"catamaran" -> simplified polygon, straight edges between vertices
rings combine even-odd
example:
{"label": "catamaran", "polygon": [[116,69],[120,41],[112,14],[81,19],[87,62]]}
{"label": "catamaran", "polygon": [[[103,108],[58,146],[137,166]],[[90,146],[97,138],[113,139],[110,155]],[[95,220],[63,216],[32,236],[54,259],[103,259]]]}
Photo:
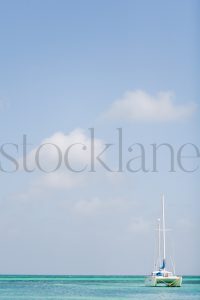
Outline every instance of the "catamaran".
{"label": "catamaran", "polygon": [[[146,277],[145,281],[145,285],[154,287],[158,285],[162,285],[170,287],[180,287],[182,283],[182,277],[176,275],[172,272],[166,270],[166,240],[165,235],[166,231],[165,222],[165,205],[164,194],[162,197],[162,227],[161,229],[160,219],[158,219],[158,257],[155,269],[151,274],[150,276]],[[161,260],[161,233],[162,234],[162,238],[163,246],[162,244],[163,256]]]}

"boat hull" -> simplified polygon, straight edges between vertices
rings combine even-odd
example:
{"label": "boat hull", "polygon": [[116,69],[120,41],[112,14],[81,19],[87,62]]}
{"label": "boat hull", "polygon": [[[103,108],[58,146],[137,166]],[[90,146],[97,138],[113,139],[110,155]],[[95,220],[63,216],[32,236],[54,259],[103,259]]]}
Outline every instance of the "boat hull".
{"label": "boat hull", "polygon": [[180,276],[171,276],[167,277],[163,276],[150,276],[146,278],[145,283],[146,286],[150,286],[154,287],[159,286],[178,287],[181,287],[182,283],[182,277]]}

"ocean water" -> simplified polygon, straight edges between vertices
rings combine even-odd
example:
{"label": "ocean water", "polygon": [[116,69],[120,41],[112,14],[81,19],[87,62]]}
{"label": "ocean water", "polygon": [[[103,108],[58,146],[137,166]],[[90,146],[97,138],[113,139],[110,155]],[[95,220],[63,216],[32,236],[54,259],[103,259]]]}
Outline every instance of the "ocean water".
{"label": "ocean water", "polygon": [[157,300],[195,300],[200,299],[200,277],[187,276],[183,277],[183,284],[181,288],[175,287],[171,288],[167,287],[148,287],[144,286],[144,276],[14,276],[12,275],[6,276],[0,275],[0,299],[14,300],[18,299],[50,299],[59,300],[63,299],[78,300],[84,300],[88,299],[97,300],[127,299],[138,300],[142,299]]}

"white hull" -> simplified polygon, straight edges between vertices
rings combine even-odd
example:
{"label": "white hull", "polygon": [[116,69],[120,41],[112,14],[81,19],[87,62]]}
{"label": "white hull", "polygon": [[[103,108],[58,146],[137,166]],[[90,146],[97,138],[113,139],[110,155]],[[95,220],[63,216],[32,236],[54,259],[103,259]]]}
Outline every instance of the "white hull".
{"label": "white hull", "polygon": [[167,276],[169,277],[163,276],[148,276],[145,280],[145,285],[147,286],[156,287],[158,285],[162,285],[170,287],[181,287],[182,283],[182,277],[180,276]]}

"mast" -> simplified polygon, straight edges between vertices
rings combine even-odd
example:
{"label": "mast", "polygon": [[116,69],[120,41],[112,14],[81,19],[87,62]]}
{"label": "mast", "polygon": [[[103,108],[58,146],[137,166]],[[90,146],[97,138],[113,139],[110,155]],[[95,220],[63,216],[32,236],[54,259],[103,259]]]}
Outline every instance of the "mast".
{"label": "mast", "polygon": [[166,255],[166,251],[165,246],[166,248],[165,241],[165,207],[164,203],[165,205],[164,195],[162,195],[162,225],[163,229],[162,227],[163,235],[163,264],[162,268],[165,269],[165,263]]}
{"label": "mast", "polygon": [[161,252],[160,237],[160,218],[158,218],[158,261],[159,267],[161,264]]}

